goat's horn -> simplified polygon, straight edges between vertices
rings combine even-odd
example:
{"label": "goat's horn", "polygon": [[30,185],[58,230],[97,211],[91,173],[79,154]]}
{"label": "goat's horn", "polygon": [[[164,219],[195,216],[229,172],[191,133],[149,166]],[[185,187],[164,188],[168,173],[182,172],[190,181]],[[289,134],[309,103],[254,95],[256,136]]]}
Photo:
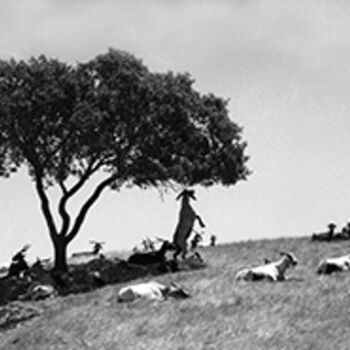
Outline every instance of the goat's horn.
{"label": "goat's horn", "polygon": [[183,191],[176,197],[176,200],[179,200],[183,195],[184,194]]}

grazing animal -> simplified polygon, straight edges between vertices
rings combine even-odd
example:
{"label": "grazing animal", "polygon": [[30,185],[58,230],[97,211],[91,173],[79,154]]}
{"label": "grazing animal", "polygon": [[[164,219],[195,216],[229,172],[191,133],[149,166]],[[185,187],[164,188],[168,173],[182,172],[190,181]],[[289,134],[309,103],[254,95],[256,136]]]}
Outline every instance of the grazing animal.
{"label": "grazing animal", "polygon": [[136,264],[141,265],[147,265],[156,264],[158,263],[162,265],[166,263],[166,252],[170,250],[174,250],[175,248],[173,244],[168,241],[165,240],[158,251],[144,252],[136,252],[129,257],[128,259],[128,263]]}
{"label": "grazing animal", "polygon": [[88,242],[93,245],[92,249],[92,253],[96,255],[100,254],[101,250],[102,252],[103,246],[105,243],[106,242],[97,241],[91,240],[93,241]]}
{"label": "grazing animal", "polygon": [[200,233],[196,233],[192,240],[191,241],[191,250],[195,250],[198,247],[199,243],[203,241],[203,238],[201,234]]}
{"label": "grazing animal", "polygon": [[176,200],[182,199],[181,203],[181,207],[179,215],[179,220],[174,234],[173,241],[176,247],[176,250],[174,254],[174,260],[181,252],[182,258],[185,258],[187,253],[187,241],[192,231],[196,219],[202,228],[206,226],[205,225],[200,217],[194,210],[190,204],[190,199],[196,200],[195,194],[194,190],[184,190],[177,196]]}
{"label": "grazing animal", "polygon": [[34,301],[44,299],[51,297],[57,296],[57,292],[55,288],[51,285],[47,284],[38,284],[30,287],[25,294],[20,297],[20,299],[25,300],[32,300]]}
{"label": "grazing animal", "polygon": [[103,248],[103,246],[105,243],[106,242],[93,241],[88,242],[93,245],[91,251],[86,251],[76,252],[72,254],[72,257],[76,258],[79,257],[89,257],[98,256],[103,257],[103,255],[104,254],[100,253]]}
{"label": "grazing animal", "polygon": [[350,238],[350,223],[348,223],[342,228],[341,232],[338,233],[334,235],[333,240],[349,240]]}
{"label": "grazing animal", "polygon": [[311,239],[313,241],[325,241],[329,242],[333,240],[335,234],[335,230],[336,226],[334,223],[330,223],[328,226],[328,231],[326,232],[320,233],[316,233],[312,234]]}
{"label": "grazing animal", "polygon": [[150,251],[154,251],[156,250],[154,244],[154,242],[148,237],[146,237],[143,241],[142,239],[143,250],[146,252]]}
{"label": "grazing animal", "polygon": [[317,273],[320,274],[330,274],[334,272],[338,272],[349,271],[350,269],[350,255],[346,255],[338,257],[325,259],[320,262],[317,268]]}
{"label": "grazing animal", "polygon": [[281,281],[285,280],[285,272],[289,267],[297,265],[297,260],[293,253],[287,252],[281,252],[282,258],[275,262],[270,262],[266,264],[259,266],[251,268],[246,268],[238,272],[235,278],[238,280],[254,281],[266,279],[272,281]]}
{"label": "grazing animal", "polygon": [[189,292],[184,289],[184,288],[173,282],[168,286],[159,283],[154,281],[142,283],[127,286],[120,289],[118,293],[117,302],[131,302],[137,299],[141,298],[151,300],[163,300],[169,297],[172,297],[182,299],[190,297]]}
{"label": "grazing animal", "polygon": [[40,270],[49,271],[52,267],[53,266],[52,261],[50,258],[46,258],[40,259],[38,256],[36,261],[31,267],[32,271],[33,269],[35,270],[39,269]]}
{"label": "grazing animal", "polygon": [[8,276],[11,277],[13,276],[19,278],[25,277],[29,270],[29,267],[25,259],[25,254],[30,247],[30,245],[25,245],[22,249],[13,256],[12,259],[8,272]]}
{"label": "grazing animal", "polygon": [[142,239],[141,243],[135,246],[132,250],[132,252],[136,253],[137,252],[147,252],[154,251],[156,250],[155,243],[155,242],[148,237]]}

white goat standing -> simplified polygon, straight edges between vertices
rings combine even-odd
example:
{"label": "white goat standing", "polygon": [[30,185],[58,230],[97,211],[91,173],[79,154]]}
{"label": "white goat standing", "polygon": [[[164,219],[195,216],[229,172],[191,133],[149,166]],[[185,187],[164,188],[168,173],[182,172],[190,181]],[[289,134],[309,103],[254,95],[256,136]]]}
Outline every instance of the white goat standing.
{"label": "white goat standing", "polygon": [[173,282],[168,286],[159,283],[154,281],[142,283],[127,286],[120,289],[118,293],[118,302],[130,302],[140,298],[151,300],[163,300],[170,296],[176,298],[187,298],[191,296],[184,288]]}
{"label": "white goat standing", "polygon": [[334,272],[350,271],[350,255],[346,255],[338,257],[325,259],[320,262],[317,269],[317,273],[320,274],[330,274]]}
{"label": "white goat standing", "polygon": [[179,254],[182,253],[182,258],[185,258],[187,253],[187,241],[191,233],[196,219],[198,220],[199,224],[202,228],[206,226],[205,225],[200,217],[194,210],[190,204],[190,199],[196,200],[195,194],[194,190],[184,190],[177,196],[176,200],[182,199],[181,203],[181,207],[179,216],[179,220],[174,234],[173,241],[176,247],[176,250],[174,254],[174,259],[176,259]]}
{"label": "white goat standing", "polygon": [[103,257],[103,255],[101,252],[105,243],[106,242],[95,241],[91,241],[89,242],[92,246],[92,247],[91,251],[87,251],[75,252],[72,254],[72,258],[87,257]]}
{"label": "white goat standing", "polygon": [[297,260],[293,253],[287,252],[281,252],[282,258],[275,262],[271,262],[264,265],[250,268],[246,268],[238,272],[235,278],[238,280],[255,281],[265,279],[272,281],[281,281],[285,280],[285,272],[289,267],[297,265]]}

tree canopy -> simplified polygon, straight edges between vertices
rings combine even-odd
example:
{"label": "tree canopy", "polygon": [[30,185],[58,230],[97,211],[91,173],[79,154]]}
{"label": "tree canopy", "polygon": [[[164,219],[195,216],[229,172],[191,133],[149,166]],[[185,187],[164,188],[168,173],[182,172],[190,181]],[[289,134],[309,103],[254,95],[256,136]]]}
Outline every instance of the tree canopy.
{"label": "tree canopy", "polygon": [[[106,53],[98,56],[88,62],[72,65],[42,56],[24,61],[9,60],[0,62],[0,176],[8,177],[23,165],[28,167],[30,176],[35,183],[44,216],[53,242],[64,241],[66,245],[76,236],[87,213],[105,188],[119,189],[124,185],[146,188],[152,186],[161,187],[176,183],[188,186],[195,185],[210,186],[214,184],[233,185],[238,181],[246,179],[249,172],[246,166],[248,158],[245,153],[246,143],[241,139],[242,129],[228,118],[227,101],[212,94],[203,95],[194,89],[194,82],[189,74],[159,73],[150,72],[143,62],[127,52],[111,49]],[[73,221],[67,209],[68,203],[97,171],[106,175],[83,204]],[[63,220],[60,226],[54,221],[47,191],[50,186],[59,186],[62,195],[57,210]]]}

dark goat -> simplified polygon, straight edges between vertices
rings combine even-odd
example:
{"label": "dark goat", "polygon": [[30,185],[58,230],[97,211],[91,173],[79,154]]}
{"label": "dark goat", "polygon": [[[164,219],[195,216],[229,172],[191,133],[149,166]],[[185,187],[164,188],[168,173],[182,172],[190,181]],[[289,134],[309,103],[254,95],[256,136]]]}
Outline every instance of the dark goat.
{"label": "dark goat", "polygon": [[146,252],[139,252],[135,253],[129,257],[128,262],[131,263],[141,265],[149,265],[158,263],[163,264],[165,263],[166,259],[165,255],[167,251],[175,249],[174,245],[168,241],[164,241],[162,245],[158,251]]}
{"label": "dark goat", "polygon": [[195,250],[198,247],[199,243],[203,241],[203,238],[201,234],[200,233],[196,233],[192,240],[191,241],[191,250]]}
{"label": "dark goat", "polygon": [[8,274],[9,278],[13,276],[19,278],[23,276],[23,278],[28,271],[29,271],[29,267],[25,259],[25,254],[30,247],[30,245],[25,245],[22,249],[13,256],[12,259],[9,269]]}
{"label": "dark goat", "polygon": [[333,240],[335,233],[336,224],[330,223],[328,226],[328,231],[323,233],[316,233],[312,234],[311,239],[313,241],[325,241],[329,242]]}
{"label": "dark goat", "polygon": [[174,260],[181,253],[183,259],[185,259],[187,252],[187,241],[193,229],[194,224],[197,219],[199,225],[204,229],[205,225],[201,218],[195,211],[192,207],[190,203],[190,199],[196,200],[195,194],[194,190],[187,190],[189,189],[183,191],[177,196],[176,200],[181,199],[181,206],[180,210],[178,223],[176,227],[173,239],[176,249],[174,256]]}
{"label": "dark goat", "polygon": [[333,240],[349,240],[350,238],[350,223],[348,223],[342,228],[341,232],[338,233],[334,235]]}

